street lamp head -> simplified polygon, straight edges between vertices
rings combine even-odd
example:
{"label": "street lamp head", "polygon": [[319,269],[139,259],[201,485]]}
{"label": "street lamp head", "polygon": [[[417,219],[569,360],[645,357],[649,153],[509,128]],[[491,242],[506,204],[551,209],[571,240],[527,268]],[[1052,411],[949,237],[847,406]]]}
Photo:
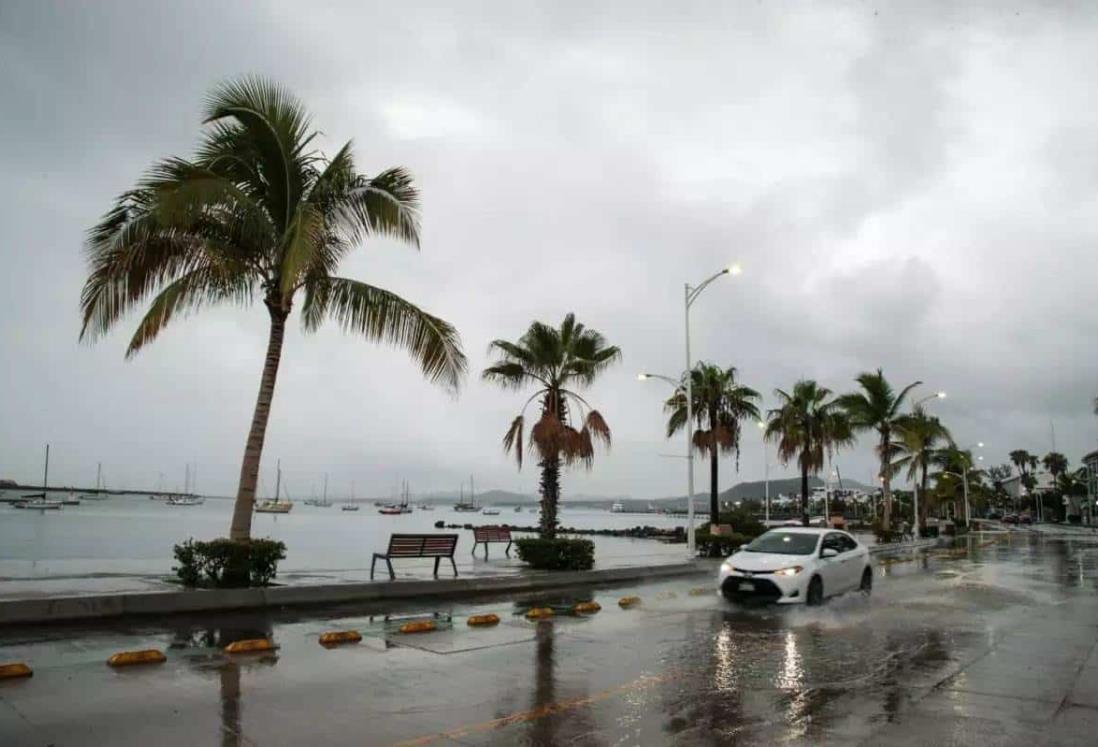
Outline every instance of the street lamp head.
{"label": "street lamp head", "polygon": [[936,393],[937,398],[941,399],[945,399],[947,397],[947,393],[944,391],[940,391]]}
{"label": "street lamp head", "polygon": [[765,422],[760,420],[761,421],[757,421],[756,425],[761,429],[763,429],[767,426]]}
{"label": "street lamp head", "polygon": [[978,442],[977,444],[977,448],[984,448],[984,443],[982,442]]}
{"label": "street lamp head", "polygon": [[640,381],[644,381],[648,379],[649,378],[649,374],[645,373],[639,373],[636,378]]}
{"label": "street lamp head", "polygon": [[742,274],[742,268],[738,263],[734,263],[725,268],[725,273],[733,276],[737,276]]}

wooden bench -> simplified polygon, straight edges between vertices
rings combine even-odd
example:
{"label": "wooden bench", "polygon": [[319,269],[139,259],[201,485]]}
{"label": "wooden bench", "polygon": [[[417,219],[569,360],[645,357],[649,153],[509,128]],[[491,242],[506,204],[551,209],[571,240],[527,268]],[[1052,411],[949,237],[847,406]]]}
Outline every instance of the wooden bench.
{"label": "wooden bench", "polygon": [[395,558],[435,558],[434,576],[438,576],[439,565],[442,558],[449,558],[453,567],[454,577],[458,576],[454,555],[459,536],[455,534],[393,534],[390,538],[387,553],[374,553],[371,565],[370,578],[373,579],[376,562],[379,558],[386,561],[391,581],[396,579],[391,560]]}
{"label": "wooden bench", "polygon": [[485,559],[488,559],[488,543],[507,543],[505,550],[506,557],[510,557],[509,552],[512,542],[511,532],[509,527],[503,526],[484,526],[474,528],[474,541],[472,553],[474,556],[477,544],[484,544]]}

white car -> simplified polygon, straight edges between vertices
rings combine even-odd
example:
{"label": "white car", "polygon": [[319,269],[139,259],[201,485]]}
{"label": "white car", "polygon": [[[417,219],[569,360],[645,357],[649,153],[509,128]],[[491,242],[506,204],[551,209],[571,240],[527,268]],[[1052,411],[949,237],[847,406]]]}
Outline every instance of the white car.
{"label": "white car", "polygon": [[832,529],[808,527],[784,527],[764,533],[725,560],[720,569],[717,587],[726,598],[735,601],[754,599],[790,604],[798,603],[819,604],[827,597],[858,589],[868,594],[872,591],[873,572],[868,550],[848,533]]}

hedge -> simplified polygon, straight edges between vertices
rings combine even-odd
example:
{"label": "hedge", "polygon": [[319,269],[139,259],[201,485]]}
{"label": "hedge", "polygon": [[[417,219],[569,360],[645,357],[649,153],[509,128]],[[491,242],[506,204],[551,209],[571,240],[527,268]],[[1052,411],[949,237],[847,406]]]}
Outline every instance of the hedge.
{"label": "hedge", "polygon": [[696,532],[695,541],[698,555],[702,557],[725,557],[736,551],[741,546],[755,538],[744,534],[736,533],[729,535],[714,535],[706,531]]}
{"label": "hedge", "polygon": [[590,570],[594,563],[594,544],[591,540],[559,538],[521,538],[516,540],[515,544],[519,558],[534,568],[541,570]]}
{"label": "hedge", "polygon": [[286,557],[286,547],[283,542],[267,539],[253,539],[248,542],[238,542],[228,539],[221,538],[210,541],[197,541],[192,538],[174,546],[174,555],[179,564],[172,568],[185,586],[232,587],[267,586],[276,575],[278,562]]}

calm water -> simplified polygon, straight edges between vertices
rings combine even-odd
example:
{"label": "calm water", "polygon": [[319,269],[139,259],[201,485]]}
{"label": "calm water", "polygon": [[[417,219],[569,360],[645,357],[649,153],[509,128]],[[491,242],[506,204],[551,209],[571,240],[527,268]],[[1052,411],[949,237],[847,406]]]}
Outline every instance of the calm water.
{"label": "calm water", "polygon": [[[171,573],[173,545],[190,537],[205,539],[227,536],[233,501],[213,498],[196,507],[174,507],[139,496],[113,496],[107,499],[47,512],[22,510],[0,503],[0,580],[72,577],[107,574],[162,575]],[[362,504],[359,512],[342,512],[339,503],[327,509],[296,503],[290,515],[255,514],[252,536],[279,539],[288,545],[287,559],[280,565],[280,573],[337,571],[368,568],[372,553],[383,550],[392,532],[433,532],[436,520],[460,524],[509,523],[532,527],[537,521],[536,511],[525,506],[521,514],[502,506],[500,516],[458,513],[444,507],[397,516],[380,516],[373,504]],[[685,519],[649,514],[612,514],[604,510],[562,510],[561,525],[582,528],[628,528],[640,525],[672,527],[685,524]],[[598,564],[643,556],[661,557],[682,554],[682,548],[653,541],[595,537]],[[471,532],[459,531],[458,565],[470,563]],[[492,556],[503,554],[495,547]]]}

